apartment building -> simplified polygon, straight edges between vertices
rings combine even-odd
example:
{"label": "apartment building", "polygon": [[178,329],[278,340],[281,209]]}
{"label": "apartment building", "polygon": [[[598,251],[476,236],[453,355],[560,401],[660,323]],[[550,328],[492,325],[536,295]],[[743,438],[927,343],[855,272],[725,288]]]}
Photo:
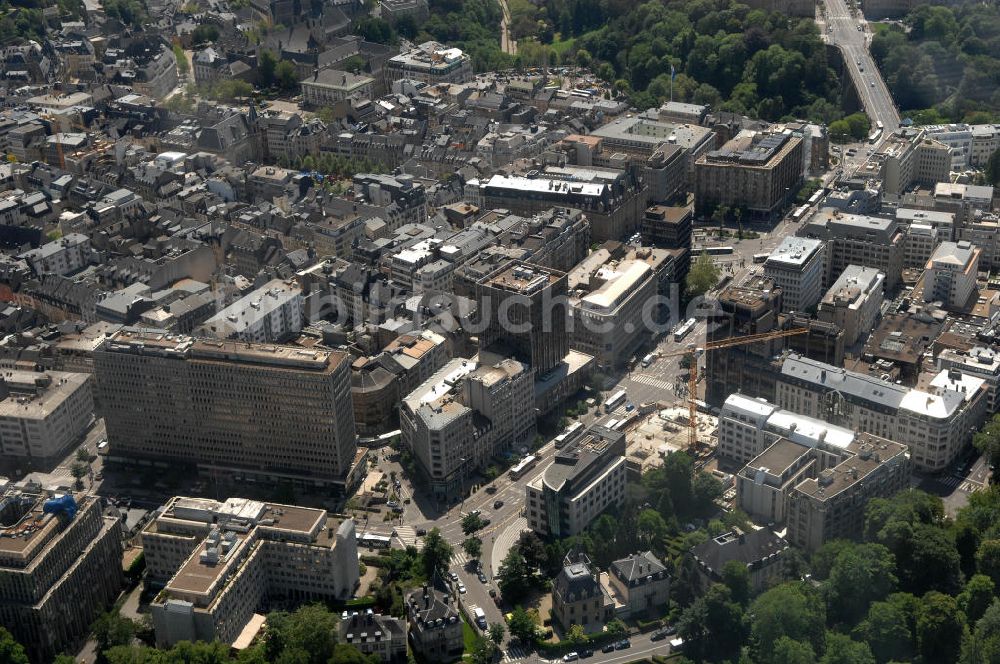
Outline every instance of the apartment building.
{"label": "apartment building", "polygon": [[562,571],[552,581],[552,615],[567,633],[573,625],[580,625],[586,634],[600,633],[604,627],[614,616],[614,601],[601,583],[599,574],[585,554],[581,553],[574,559],[567,555]]}
{"label": "apartment building", "polygon": [[302,80],[301,84],[303,103],[313,106],[329,106],[349,98],[366,99],[372,99],[374,95],[375,79],[365,75],[332,69],[316,70],[312,77]]}
{"label": "apartment building", "polygon": [[780,408],[762,398],[754,398],[735,392],[727,398],[720,412],[718,435],[718,452],[719,456],[740,464],[746,464],[765,451],[780,438],[785,438],[798,445],[809,448],[825,447],[840,449],[846,448],[854,439],[855,433],[850,429],[830,424],[825,421]]}
{"label": "apartment building", "polygon": [[447,47],[439,43],[431,41],[423,43],[409,51],[389,58],[382,70],[382,90],[389,90],[393,82],[404,78],[432,85],[440,83],[466,83],[474,79],[471,58],[460,49]]}
{"label": "apartment building", "polygon": [[607,251],[597,251],[580,264],[569,274],[569,343],[572,348],[593,356],[599,368],[612,369],[626,362],[645,338],[654,319],[653,309],[658,291],[658,282],[652,266],[644,260],[633,259],[605,262]]}
{"label": "apartment building", "polygon": [[793,487],[787,494],[786,510],[787,538],[789,542],[808,552],[812,552],[833,539],[858,539],[864,529],[865,505],[874,498],[888,498],[910,486],[912,466],[906,445],[863,433],[841,455],[836,465],[820,470],[816,476],[805,479]]}
{"label": "apartment building", "polygon": [[0,621],[26,649],[31,661],[38,664],[52,662],[57,654],[68,651],[75,652],[89,633],[92,621],[118,597],[124,582],[122,570],[122,521],[116,517],[105,516],[101,499],[97,496],[53,493],[31,483],[14,485],[0,479]]}
{"label": "apartment building", "polygon": [[784,580],[785,554],[789,547],[788,542],[767,528],[745,532],[736,528],[692,548],[690,552],[697,566],[702,587],[707,589],[712,583],[723,583],[722,572],[727,563],[734,561],[745,565],[749,573],[751,591],[757,593]]}
{"label": "apartment building", "polygon": [[166,584],[149,606],[158,647],[168,647],[180,641],[220,641],[231,644],[241,635],[254,613],[271,603],[348,599],[359,583],[359,566],[354,522],[350,519],[339,521],[329,516],[325,510],[262,502],[241,498],[230,498],[224,501],[177,496],[168,501],[142,531],[143,548],[152,584]]}
{"label": "apartment building", "polygon": [[541,475],[526,485],[526,515],[529,527],[542,537],[567,537],[580,533],[608,507],[621,504],[624,499],[626,479],[625,436],[622,432],[594,425],[583,435],[556,452],[553,461]]}
{"label": "apartment building", "polygon": [[885,275],[877,269],[849,264],[818,305],[817,316],[820,320],[836,324],[844,331],[844,345],[852,345],[868,335],[874,328],[881,309]]}
{"label": "apartment building", "polygon": [[860,432],[868,433],[906,444],[909,448],[915,468],[925,472],[935,472],[945,469],[962,451],[986,416],[987,390],[983,379],[953,371],[942,371],[930,383],[926,391],[906,387],[790,353],[783,361],[776,385],[776,406]]}
{"label": "apartment building", "polygon": [[65,275],[73,273],[86,266],[89,262],[92,250],[90,238],[85,235],[77,233],[70,233],[56,240],[51,241],[39,247],[20,254],[19,258],[27,261],[37,275],[52,274]]}
{"label": "apartment building", "polygon": [[480,365],[478,359],[454,358],[403,399],[400,410],[401,443],[412,452],[418,469],[436,495],[443,497],[452,497],[458,494],[466,479],[475,469],[485,466],[493,456],[519,446],[533,434],[535,425],[534,396],[534,370],[510,357],[491,365]]}
{"label": "apartment building", "polygon": [[291,340],[299,334],[304,324],[302,288],[293,280],[274,279],[239,299],[223,309],[203,323],[198,330],[205,336],[223,340],[238,340],[250,343],[271,343]]}
{"label": "apartment building", "polygon": [[425,585],[408,593],[405,600],[410,643],[413,649],[427,661],[447,663],[461,659],[464,651],[463,622],[457,608],[453,603],[450,593]]}
{"label": "apartment building", "polygon": [[966,307],[976,291],[976,286],[981,250],[967,241],[942,242],[927,262],[924,274],[923,291],[923,301],[928,302],[941,302],[946,309],[962,309]]}
{"label": "apartment building", "polygon": [[782,311],[807,311],[818,303],[822,295],[826,248],[823,241],[815,239],[786,236],[778,247],[769,255],[764,264],[764,274],[782,291]]}
{"label": "apartment building", "polygon": [[842,213],[838,210],[824,209],[815,214],[796,234],[800,236],[822,240],[828,244],[824,284],[829,287],[849,265],[865,266],[881,271],[885,276],[885,288],[890,291],[896,288],[901,276],[904,259],[906,240],[903,227],[898,220]]}
{"label": "apartment building", "polygon": [[80,442],[94,419],[93,383],[90,374],[53,371],[43,373],[4,369],[0,375],[0,451],[3,465],[15,465],[23,470],[54,465],[76,444]]}
{"label": "apartment building", "polygon": [[372,609],[368,609],[363,612],[343,612],[337,627],[338,642],[352,645],[366,655],[376,657],[385,664],[405,661],[407,652],[407,636],[406,623],[401,619],[390,616],[374,613]]}
{"label": "apartment building", "polygon": [[111,456],[120,460],[148,459],[160,464],[187,464],[215,472],[226,472],[248,481],[290,481],[317,489],[350,490],[363,476],[366,458],[357,448],[350,393],[349,357],[343,352],[205,340],[126,327],[110,337],[94,354],[97,391],[105,416]]}
{"label": "apartment building", "polygon": [[804,165],[803,140],[790,132],[766,133],[743,131],[718,150],[712,150],[699,157],[695,163],[694,193],[695,197],[695,215],[707,219],[718,206],[743,209],[743,220],[775,220],[798,190],[803,177]]}
{"label": "apartment building", "polygon": [[644,551],[612,562],[608,570],[608,580],[615,596],[624,606],[616,611],[620,617],[634,617],[653,614],[668,604],[671,578],[666,566],[650,551]]}

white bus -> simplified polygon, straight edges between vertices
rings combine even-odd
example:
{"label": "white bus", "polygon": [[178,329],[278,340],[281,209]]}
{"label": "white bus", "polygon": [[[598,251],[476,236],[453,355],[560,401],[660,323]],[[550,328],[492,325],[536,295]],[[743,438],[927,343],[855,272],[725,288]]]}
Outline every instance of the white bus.
{"label": "white bus", "polygon": [[626,399],[627,395],[625,390],[620,390],[605,401],[605,412],[609,413],[619,406],[623,404]]}
{"label": "white bus", "polygon": [[555,448],[561,448],[572,439],[576,432],[583,428],[583,424],[580,422],[575,422],[565,429],[567,430],[555,437]]}
{"label": "white bus", "polygon": [[770,255],[769,253],[758,253],[753,255],[753,263],[758,264],[765,263]]}
{"label": "white bus", "polygon": [[884,125],[882,121],[877,121],[876,123],[876,127],[879,132],[880,130],[880,132],[884,130]]}
{"label": "white bus", "polygon": [[679,326],[674,333],[674,340],[679,342],[685,338],[694,328],[696,324],[696,318],[690,318]]}
{"label": "white bus", "polygon": [[533,455],[529,455],[509,470],[509,477],[513,480],[517,480],[534,467],[538,459]]}
{"label": "white bus", "polygon": [[802,219],[808,210],[810,205],[806,204],[796,209],[792,216],[792,221],[798,222]]}

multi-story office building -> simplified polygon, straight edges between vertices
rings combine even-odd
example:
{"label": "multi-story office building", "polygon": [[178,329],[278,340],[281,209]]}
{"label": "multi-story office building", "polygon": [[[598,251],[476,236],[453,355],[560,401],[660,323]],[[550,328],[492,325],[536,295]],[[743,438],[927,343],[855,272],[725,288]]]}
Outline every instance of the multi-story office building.
{"label": "multi-story office building", "polygon": [[112,335],[94,354],[97,390],[105,416],[111,456],[124,460],[149,459],[166,464],[183,463],[263,481],[287,480],[315,487],[349,490],[363,477],[365,456],[358,451],[351,407],[349,357],[343,352],[203,340],[157,332],[126,328]]}
{"label": "multi-story office building", "polygon": [[332,69],[324,69],[315,71],[311,78],[304,79],[301,84],[303,103],[315,106],[331,105],[349,98],[366,99],[373,99],[375,79],[368,76]]}
{"label": "multi-story office building", "polygon": [[460,659],[464,651],[463,622],[457,608],[453,605],[450,593],[442,591],[427,585],[410,592],[405,598],[410,642],[414,650],[427,661],[447,663]]}
{"label": "multi-story office building", "polygon": [[779,408],[762,398],[752,398],[735,392],[726,399],[719,416],[718,449],[719,456],[738,463],[745,464],[764,452],[779,438],[785,438],[796,444],[809,448],[824,447],[840,449],[846,448],[854,438],[855,434],[852,430]]}
{"label": "multi-story office building", "polygon": [[938,354],[936,359],[938,368],[947,371],[954,370],[980,378],[984,380],[987,388],[987,398],[986,409],[988,413],[994,413],[1000,410],[1000,353],[994,347],[976,346],[966,352],[950,348],[945,348]]}
{"label": "multi-story office building", "polygon": [[904,267],[915,268],[925,266],[939,243],[938,230],[929,224],[916,222],[910,224],[906,229],[905,234]]}
{"label": "multi-story office building", "polygon": [[787,493],[786,506],[787,540],[808,552],[814,551],[832,539],[858,539],[864,528],[865,505],[874,498],[888,498],[910,486],[911,470],[910,458],[906,445],[863,433],[838,457],[836,465],[818,470],[818,474],[797,484]]}
{"label": "multi-story office building", "polygon": [[817,312],[817,318],[838,325],[844,332],[844,343],[849,346],[853,344],[873,330],[883,302],[883,287],[886,275],[876,269],[854,265],[849,265],[820,301]]}
{"label": "multi-story office building", "polygon": [[207,320],[199,329],[202,334],[218,339],[230,339],[256,343],[268,343],[288,341],[298,335],[303,326],[303,299],[300,286],[296,282],[275,279],[239,299]]}
{"label": "multi-story office building", "polygon": [[641,229],[643,241],[654,246],[673,249],[685,249],[690,251],[693,214],[693,210],[690,206],[678,207],[672,207],[660,205],[648,207],[643,218]]}
{"label": "multi-story office building", "polygon": [[480,365],[477,359],[454,358],[404,398],[400,410],[401,443],[412,452],[418,469],[436,495],[454,497],[465,484],[465,480],[475,469],[483,466],[496,454],[506,451],[527,440],[534,431],[535,419],[533,381],[535,372],[525,364],[509,358],[492,365]]}
{"label": "multi-story office building", "polygon": [[860,432],[869,433],[906,444],[909,448],[915,468],[928,472],[944,470],[961,452],[986,415],[987,391],[983,379],[951,371],[943,371],[932,380],[926,391],[909,388],[881,380],[876,376],[858,373],[792,354],[784,359],[776,385],[775,397],[777,406]]}
{"label": "multi-story office building", "polygon": [[566,331],[567,309],[566,302],[567,276],[562,272],[526,263],[512,261],[477,284],[477,297],[480,313],[485,327],[480,334],[481,347],[486,348],[497,342],[504,344],[517,357],[531,366],[539,376],[546,373],[562,362],[569,349]]}
{"label": "multi-story office building", "polygon": [[96,496],[51,494],[35,485],[13,486],[4,481],[0,490],[0,621],[26,649],[32,662],[40,664],[51,662],[59,652],[75,651],[89,631],[92,622],[119,594],[123,584],[121,519],[104,515],[101,499]]}
{"label": "multi-story office building", "polygon": [[574,560],[568,556],[561,571],[552,581],[552,615],[567,633],[573,625],[580,625],[586,633],[599,633],[614,616],[614,601],[601,583],[599,574],[585,554],[581,553]]}
{"label": "multi-story office building", "polygon": [[774,281],[775,285],[782,290],[782,311],[806,311],[815,306],[821,298],[825,263],[825,246],[823,241],[815,239],[786,236],[781,243],[767,258],[764,265],[764,275]]}
{"label": "multi-story office building", "polygon": [[941,302],[945,308],[961,309],[968,305],[976,287],[981,250],[967,241],[941,243],[927,262],[924,274],[923,297],[924,302]]}
{"label": "multi-story office building", "polygon": [[569,295],[570,347],[595,357],[598,367],[611,369],[625,363],[649,332],[645,324],[654,321],[654,312],[651,305],[655,303],[659,285],[656,275],[648,262],[637,259],[628,259],[607,263],[591,259],[600,258],[601,252],[596,252],[569,274]]}
{"label": "multi-story office building", "polygon": [[580,533],[609,506],[619,505],[624,500],[626,479],[625,436],[622,432],[595,425],[583,435],[556,452],[554,460],[539,477],[526,485],[526,514],[529,527],[542,536],[567,537]]}
{"label": "multi-story office building", "polygon": [[27,261],[37,275],[50,274],[67,275],[79,270],[88,264],[91,254],[91,242],[88,236],[78,233],[71,233],[24,253],[18,257]]}
{"label": "multi-story office building", "polygon": [[173,497],[141,533],[151,583],[166,584],[150,606],[158,646],[165,647],[183,640],[235,642],[254,614],[272,601],[343,600],[353,595],[360,578],[354,521],[329,518],[325,510],[269,503],[234,497],[222,502],[203,498]]}
{"label": "multi-story office building", "polygon": [[802,139],[789,133],[770,134],[754,132],[742,132],[718,150],[710,151],[698,158],[695,164],[695,214],[701,218],[708,218],[718,206],[743,209],[743,220],[774,220],[797,192],[803,176],[804,162]]}
{"label": "multi-story office building", "polygon": [[903,228],[898,220],[842,213],[838,210],[824,209],[817,213],[797,232],[798,236],[819,239],[827,243],[827,260],[824,282],[826,286],[831,285],[849,265],[857,265],[876,269],[885,274],[885,288],[892,291],[899,282],[902,271],[906,240]]}
{"label": "multi-story office building", "polygon": [[4,397],[0,402],[0,456],[5,464],[23,465],[25,469],[52,465],[64,456],[72,445],[79,442],[93,420],[94,404],[90,374],[52,371],[43,373],[12,370],[6,370],[0,376],[0,394]]}
{"label": "multi-story office building", "polygon": [[337,627],[338,642],[352,645],[366,655],[378,657],[381,662],[385,663],[405,661],[407,652],[407,635],[406,624],[402,619],[375,613],[370,608],[363,612],[343,612]]}
{"label": "multi-story office building", "polygon": [[951,152],[948,146],[928,136],[924,128],[901,128],[886,138],[881,144],[878,151],[871,155],[866,163],[859,167],[855,175],[862,178],[875,178],[883,181],[885,195],[900,196],[916,184],[933,185],[940,182],[949,182],[952,160]]}
{"label": "multi-story office building", "polygon": [[616,596],[624,605],[624,610],[618,609],[618,615],[625,617],[650,615],[668,604],[671,579],[665,565],[649,550],[614,561],[608,568],[608,581]]}
{"label": "multi-story office building", "polygon": [[472,59],[460,49],[447,47],[437,42],[425,42],[407,52],[389,58],[382,70],[382,86],[384,90],[389,90],[393,82],[404,78],[434,85],[440,83],[466,83],[473,79]]}

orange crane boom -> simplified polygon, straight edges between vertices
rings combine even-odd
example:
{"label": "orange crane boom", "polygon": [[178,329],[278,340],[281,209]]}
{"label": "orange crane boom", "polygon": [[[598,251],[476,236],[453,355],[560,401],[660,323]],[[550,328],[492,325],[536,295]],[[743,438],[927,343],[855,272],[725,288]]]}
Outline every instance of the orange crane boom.
{"label": "orange crane boom", "polygon": [[[779,330],[707,342],[701,349],[705,352],[744,345],[803,334],[808,332],[809,328],[793,328],[786,330]],[[697,402],[698,362],[696,357],[692,357],[689,367],[688,387],[689,429],[688,442],[689,450],[693,452],[697,446]],[[693,354],[698,350],[692,342],[685,350],[665,354],[663,357],[668,357]]]}

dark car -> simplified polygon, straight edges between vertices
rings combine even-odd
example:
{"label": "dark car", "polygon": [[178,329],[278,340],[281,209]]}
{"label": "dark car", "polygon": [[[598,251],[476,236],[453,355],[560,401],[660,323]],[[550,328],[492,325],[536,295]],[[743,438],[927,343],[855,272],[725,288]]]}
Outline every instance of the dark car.
{"label": "dark car", "polygon": [[495,501],[493,505],[494,509],[499,509],[504,506],[504,501],[499,499]]}
{"label": "dark car", "polygon": [[656,642],[654,641],[659,641],[664,639],[668,636],[665,630],[660,629],[652,634],[650,640]]}
{"label": "dark car", "polygon": [[486,493],[491,495],[496,493],[498,489],[497,488],[496,486],[491,485],[486,488]]}
{"label": "dark car", "polygon": [[631,646],[630,640],[624,639],[615,643],[615,650],[621,650],[630,648]]}
{"label": "dark car", "polygon": [[426,529],[422,528],[416,530],[416,535],[421,537],[426,535],[427,533]]}
{"label": "dark car", "polygon": [[602,653],[609,653],[614,651],[615,649],[615,644],[613,643],[609,643],[602,647]]}
{"label": "dark car", "polygon": [[588,658],[593,656],[595,651],[588,649],[584,650],[579,651],[579,658],[582,659]]}

